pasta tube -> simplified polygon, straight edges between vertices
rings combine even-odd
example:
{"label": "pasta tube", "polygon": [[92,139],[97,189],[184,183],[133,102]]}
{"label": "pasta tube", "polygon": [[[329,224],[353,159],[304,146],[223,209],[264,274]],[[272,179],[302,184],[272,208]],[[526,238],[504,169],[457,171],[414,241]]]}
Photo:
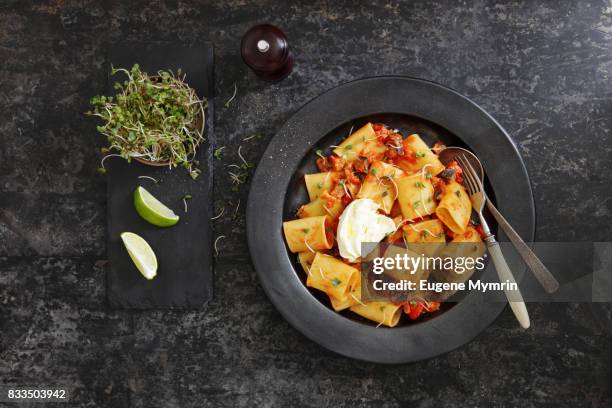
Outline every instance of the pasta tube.
{"label": "pasta tube", "polygon": [[430,180],[425,177],[420,172],[412,175],[404,176],[399,178],[396,183],[398,188],[398,199],[403,217],[409,220],[417,218],[421,218],[428,214],[432,214],[436,209],[436,204],[434,200],[434,189]]}
{"label": "pasta tube", "polygon": [[432,219],[413,224],[406,224],[403,228],[403,232],[405,240],[408,244],[408,248],[418,253],[422,253],[428,256],[432,256],[441,249],[446,241],[442,222],[437,219]]}
{"label": "pasta tube", "polygon": [[472,208],[470,198],[462,185],[453,180],[446,185],[439,204],[436,210],[436,214],[441,221],[455,234],[459,235],[465,233],[469,222]]}
{"label": "pasta tube", "polygon": [[333,244],[333,236],[330,228],[331,222],[328,216],[317,216],[283,222],[283,227],[285,238],[289,247],[290,251],[294,253],[299,252],[330,249]]}
{"label": "pasta tube", "polygon": [[306,174],[304,177],[305,182],[309,197],[310,200],[312,201],[319,197],[324,191],[331,191],[332,186],[339,176],[340,178],[340,173],[336,172],[323,172],[321,173]]}
{"label": "pasta tube", "polygon": [[310,274],[310,267],[314,258],[315,254],[315,253],[308,251],[304,251],[306,252],[299,252],[298,255],[298,260],[303,269],[306,274]]}
{"label": "pasta tube", "polygon": [[406,171],[411,173],[418,172],[425,168],[427,165],[427,171],[434,175],[436,175],[446,168],[440,161],[437,155],[432,152],[431,150],[418,134],[411,134],[403,142],[404,147],[413,150],[415,159],[412,161],[406,160],[402,160],[399,166]]}
{"label": "pasta tube", "polygon": [[400,319],[402,311],[402,306],[391,302],[369,302],[357,304],[351,307],[350,310],[368,319],[387,326],[389,327],[393,327],[397,325]]}
{"label": "pasta tube", "polygon": [[359,281],[359,271],[355,268],[346,264],[335,257],[317,252],[310,267],[310,273],[307,279],[307,286],[319,289],[335,299],[342,300],[354,289]]}
{"label": "pasta tube", "polygon": [[373,128],[371,123],[367,123],[348,137],[337,147],[332,151],[337,155],[347,160],[353,160],[359,156],[368,156],[369,154],[376,153],[382,155],[386,150],[386,146],[379,141]]}
{"label": "pasta tube", "polygon": [[345,296],[341,299],[337,299],[333,296],[329,296],[330,301],[332,306],[335,311],[340,311],[348,308],[361,302],[361,279],[358,273],[356,281],[353,286]]}
{"label": "pasta tube", "polygon": [[[392,278],[397,281],[405,280],[414,282],[418,287],[421,280],[424,280],[428,278],[430,271],[423,265],[419,265],[418,269],[414,271],[394,268],[385,269],[384,275]],[[386,248],[384,255],[384,258],[394,259],[398,255],[403,258],[406,255],[411,258],[419,258],[418,254],[400,246],[391,245]]]}
{"label": "pasta tube", "polygon": [[367,176],[366,177],[356,198],[369,198],[376,202],[385,213],[389,214],[398,195],[396,185],[396,180],[403,176],[404,172],[400,169],[392,165],[379,161],[374,161]]}
{"label": "pasta tube", "polygon": [[301,218],[328,215],[334,220],[338,218],[344,209],[344,206],[341,199],[322,192],[324,193],[309,203],[302,206],[298,211],[298,217]]}

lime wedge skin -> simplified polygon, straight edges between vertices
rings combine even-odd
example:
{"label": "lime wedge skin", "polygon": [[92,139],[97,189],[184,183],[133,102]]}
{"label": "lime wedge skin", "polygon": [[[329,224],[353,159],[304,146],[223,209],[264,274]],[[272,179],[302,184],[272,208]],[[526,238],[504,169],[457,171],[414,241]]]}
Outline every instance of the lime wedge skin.
{"label": "lime wedge skin", "polygon": [[137,212],[144,220],[156,226],[163,227],[169,227],[178,223],[180,217],[158,200],[146,190],[140,186],[134,191],[134,205]]}
{"label": "lime wedge skin", "polygon": [[130,257],[139,271],[146,279],[151,280],[157,275],[158,262],[155,253],[148,243],[143,238],[136,234],[129,232],[123,232],[120,236],[127,251]]}

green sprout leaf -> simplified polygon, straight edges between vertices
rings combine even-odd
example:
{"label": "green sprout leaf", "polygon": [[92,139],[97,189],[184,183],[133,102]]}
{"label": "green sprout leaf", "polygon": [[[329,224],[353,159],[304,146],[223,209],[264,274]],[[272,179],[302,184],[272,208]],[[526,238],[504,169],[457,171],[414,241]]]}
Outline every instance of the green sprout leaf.
{"label": "green sprout leaf", "polygon": [[222,156],[222,151],[225,147],[225,145],[214,150],[213,156],[218,160],[221,160]]}

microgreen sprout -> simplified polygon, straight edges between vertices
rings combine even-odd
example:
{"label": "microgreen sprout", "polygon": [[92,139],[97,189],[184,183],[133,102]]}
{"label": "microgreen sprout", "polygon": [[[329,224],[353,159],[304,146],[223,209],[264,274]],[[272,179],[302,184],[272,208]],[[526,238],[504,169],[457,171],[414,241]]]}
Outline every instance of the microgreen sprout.
{"label": "microgreen sprout", "polygon": [[348,133],[347,137],[351,135],[352,135],[354,127],[354,125],[352,125]]}
{"label": "microgreen sprout", "polygon": [[235,82],[234,85],[234,91],[232,96],[226,102],[224,106],[226,107],[224,108],[229,108],[229,107],[231,103],[234,99],[236,97],[237,91],[237,86]]}
{"label": "microgreen sprout", "polygon": [[160,181],[150,176],[142,175],[137,177],[139,178],[137,179],[148,179],[152,181],[156,184]]}
{"label": "microgreen sprout", "polygon": [[[107,171],[104,165],[104,163],[108,158],[113,157],[123,157],[119,154],[107,154],[101,159],[100,166],[98,169],[98,173],[99,172],[102,174],[106,174]],[[108,152],[108,149],[104,149],[104,151]]]}
{"label": "microgreen sprout", "polygon": [[240,145],[238,149],[237,154],[241,160],[247,167],[251,167],[251,164],[247,162],[243,156],[242,156],[241,152],[242,146]]}
{"label": "microgreen sprout", "polygon": [[250,170],[254,165],[245,159],[241,152],[242,146],[239,146],[237,154],[242,164],[231,164],[227,166],[238,170],[233,171],[229,171],[228,173],[233,184],[232,191],[237,191],[240,189],[240,185],[245,184],[248,178]]}
{"label": "microgreen sprout", "polygon": [[128,161],[137,158],[150,162],[167,164],[170,168],[181,166],[187,169],[192,177],[196,178],[201,171],[194,168],[196,148],[203,140],[206,100],[199,99],[195,91],[185,83],[185,75],[179,70],[176,74],[169,70],[161,70],[152,76],[141,70],[137,63],[130,69],[112,68],[111,74],[124,73],[127,77],[126,81],[114,83],[116,96],[95,96],[90,100],[91,109],[86,115],[98,117],[104,121],[103,125],[97,126],[97,131],[107,138],[109,145],[105,152],[115,151],[115,154],[108,154],[102,159],[101,168],[104,169],[104,160],[109,157],[118,156]]}
{"label": "microgreen sprout", "polygon": [[257,133],[255,134],[254,134],[243,139],[242,139],[243,141],[247,141],[251,140],[255,138],[259,139],[263,136],[262,135]]}
{"label": "microgreen sprout", "polygon": [[235,219],[237,216],[238,211],[240,207],[241,202],[239,198],[238,201],[234,211],[233,218]]}
{"label": "microgreen sprout", "polygon": [[222,207],[222,208],[218,215],[215,216],[210,218],[210,220],[214,220],[219,219],[222,215],[223,217],[223,215],[225,211],[225,207]]}
{"label": "microgreen sprout", "polygon": [[215,159],[220,160],[221,160],[222,156],[222,152],[225,147],[226,146],[222,146],[220,147],[215,149],[213,155]]}
{"label": "microgreen sprout", "polygon": [[217,256],[219,255],[218,244],[218,242],[222,239],[227,237],[224,235],[220,235],[215,239],[214,243],[213,247],[214,245],[215,256]]}
{"label": "microgreen sprout", "polygon": [[189,194],[187,194],[183,196],[182,199],[184,206],[184,212],[187,213],[188,209],[187,204],[187,200],[193,199],[191,198],[193,197]]}

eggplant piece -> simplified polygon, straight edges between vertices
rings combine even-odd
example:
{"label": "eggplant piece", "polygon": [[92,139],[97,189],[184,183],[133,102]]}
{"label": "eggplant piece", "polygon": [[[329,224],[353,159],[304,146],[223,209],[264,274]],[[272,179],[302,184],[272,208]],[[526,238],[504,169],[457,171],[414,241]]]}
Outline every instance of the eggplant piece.
{"label": "eggplant piece", "polygon": [[480,220],[477,213],[472,209],[471,215],[470,216],[470,220],[472,225],[476,226],[480,225]]}
{"label": "eggplant piece", "polygon": [[438,174],[438,178],[439,177],[449,180],[455,175],[455,169],[448,167],[450,168],[445,168],[443,171]]}

